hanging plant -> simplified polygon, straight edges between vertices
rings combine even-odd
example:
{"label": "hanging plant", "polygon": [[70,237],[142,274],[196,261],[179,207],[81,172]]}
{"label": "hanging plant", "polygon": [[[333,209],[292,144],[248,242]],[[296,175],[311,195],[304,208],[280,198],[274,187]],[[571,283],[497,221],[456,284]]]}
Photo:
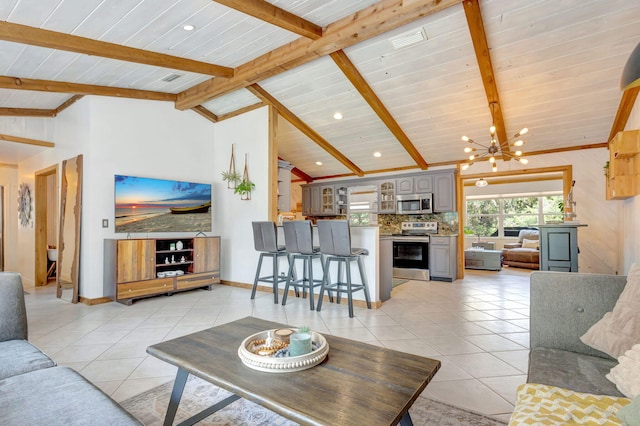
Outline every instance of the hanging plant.
{"label": "hanging plant", "polygon": [[255,184],[250,181],[248,173],[247,158],[247,154],[245,154],[245,165],[243,174],[242,179],[235,188],[234,193],[241,195],[241,200],[251,200],[251,191],[255,188]]}
{"label": "hanging plant", "polygon": [[232,148],[229,169],[228,171],[223,171],[222,174],[223,181],[226,181],[228,189],[234,189],[241,180],[240,174],[236,172],[235,163],[234,151],[234,147],[232,143]]}

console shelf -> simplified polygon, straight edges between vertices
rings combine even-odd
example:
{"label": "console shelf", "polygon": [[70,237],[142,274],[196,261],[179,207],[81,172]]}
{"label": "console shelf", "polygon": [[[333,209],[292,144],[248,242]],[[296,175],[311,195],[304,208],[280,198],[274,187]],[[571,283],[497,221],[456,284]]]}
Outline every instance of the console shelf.
{"label": "console shelf", "polygon": [[211,289],[211,285],[220,282],[220,237],[199,237],[193,238],[129,239],[104,239],[104,285],[107,296],[119,302],[130,306],[136,299],[204,287]]}
{"label": "console shelf", "polygon": [[606,200],[619,199],[626,199],[640,194],[640,130],[618,132],[616,135],[609,143],[609,153],[610,157],[606,185]]}

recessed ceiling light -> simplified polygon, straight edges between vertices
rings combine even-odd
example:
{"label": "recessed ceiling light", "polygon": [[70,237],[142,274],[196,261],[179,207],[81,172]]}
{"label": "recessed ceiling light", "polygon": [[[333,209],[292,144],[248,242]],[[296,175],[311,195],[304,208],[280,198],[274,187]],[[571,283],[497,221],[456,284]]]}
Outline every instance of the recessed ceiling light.
{"label": "recessed ceiling light", "polygon": [[333,116],[333,118],[337,120],[341,120],[343,117],[343,116],[340,112],[336,112]]}
{"label": "recessed ceiling light", "polygon": [[171,82],[183,76],[179,74],[171,74],[161,79],[161,81],[167,82]]}
{"label": "recessed ceiling light", "polygon": [[183,27],[184,30],[187,31],[193,31],[195,28],[195,26],[190,24],[185,24]]}
{"label": "recessed ceiling light", "polygon": [[379,152],[374,152],[373,155],[374,157],[378,158],[382,156],[383,155]]}
{"label": "recessed ceiling light", "polygon": [[323,163],[320,161],[316,161],[315,164],[319,166],[321,166]]}

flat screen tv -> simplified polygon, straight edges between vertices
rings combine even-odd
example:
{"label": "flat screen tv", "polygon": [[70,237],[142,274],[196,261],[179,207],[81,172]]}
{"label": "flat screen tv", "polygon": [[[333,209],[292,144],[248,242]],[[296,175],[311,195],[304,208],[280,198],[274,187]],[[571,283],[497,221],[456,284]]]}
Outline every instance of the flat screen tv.
{"label": "flat screen tv", "polygon": [[211,184],[198,183],[130,176],[120,175],[115,175],[115,233],[122,233],[199,232],[211,232],[212,228],[211,201]]}

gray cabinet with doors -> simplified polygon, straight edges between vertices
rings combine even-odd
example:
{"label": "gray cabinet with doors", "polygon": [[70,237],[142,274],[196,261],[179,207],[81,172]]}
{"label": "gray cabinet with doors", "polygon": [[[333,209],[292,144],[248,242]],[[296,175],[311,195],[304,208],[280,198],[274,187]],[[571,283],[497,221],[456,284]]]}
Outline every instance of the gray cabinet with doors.
{"label": "gray cabinet with doors", "polygon": [[392,179],[380,181],[378,188],[379,188],[379,213],[384,214],[392,214],[396,212],[396,182],[393,178]]}
{"label": "gray cabinet with doors", "polygon": [[335,189],[334,185],[324,185],[320,187],[320,210],[318,214],[323,215],[335,215],[336,210],[336,206]]}
{"label": "gray cabinet with doors", "polygon": [[397,195],[403,195],[421,193],[429,193],[433,192],[433,182],[431,174],[419,174],[421,175],[407,176],[396,179],[396,191]]}
{"label": "gray cabinet with doors", "polygon": [[571,224],[538,225],[540,232],[540,270],[549,271],[572,272],[578,272],[578,255],[579,251],[578,247],[577,236],[578,227],[587,225]]}
{"label": "gray cabinet with doors", "polygon": [[451,212],[456,211],[456,197],[455,178],[455,174],[451,172],[446,172],[442,173],[437,173],[433,174],[433,205],[432,207],[434,212]]}
{"label": "gray cabinet with doors", "polygon": [[429,243],[429,271],[430,279],[436,281],[444,281],[453,282],[457,277],[457,236],[431,236]]}

